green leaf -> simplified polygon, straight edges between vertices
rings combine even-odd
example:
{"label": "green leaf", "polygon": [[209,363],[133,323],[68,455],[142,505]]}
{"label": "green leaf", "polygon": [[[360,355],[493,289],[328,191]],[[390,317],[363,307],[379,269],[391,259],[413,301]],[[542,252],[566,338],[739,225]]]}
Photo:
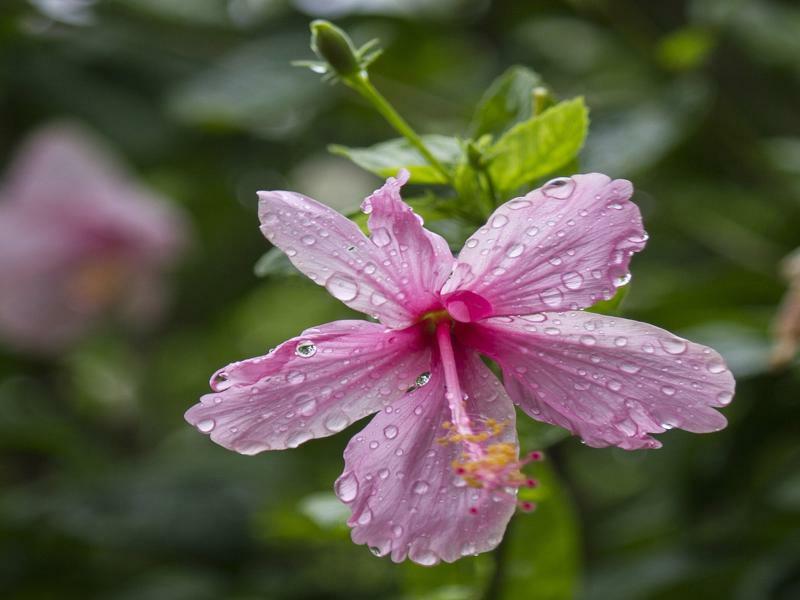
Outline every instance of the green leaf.
{"label": "green leaf", "polygon": [[[329,145],[329,151],[334,154],[348,158],[360,167],[381,177],[395,176],[400,168],[405,168],[410,171],[410,183],[425,184],[447,183],[443,176],[430,166],[422,155],[404,138],[397,138],[365,148],[354,148],[338,145]],[[460,144],[456,138],[438,135],[421,136],[425,144],[434,156],[447,167],[452,167],[459,161],[461,154]]]}
{"label": "green leaf", "polygon": [[510,127],[518,122],[527,120],[532,116],[533,100],[533,90],[542,83],[539,75],[533,71],[523,66],[512,66],[494,81],[487,90],[478,105],[469,129],[470,137],[476,138],[489,133],[496,138]]}
{"label": "green leaf", "polygon": [[622,304],[629,291],[630,283],[617,289],[613,297],[607,300],[602,300],[591,306],[588,311],[611,316],[620,314]]}
{"label": "green leaf", "polygon": [[518,411],[517,426],[520,447],[522,452],[528,452],[536,450],[543,450],[553,445],[570,436],[570,432],[562,428],[534,420],[527,415]]}
{"label": "green leaf", "polygon": [[490,163],[489,172],[497,188],[506,192],[512,191],[524,184],[554,172],[575,158],[583,145],[588,129],[588,112],[582,97],[562,102],[539,115],[517,124],[502,136],[489,150]]}
{"label": "green leaf", "polygon": [[254,266],[254,272],[257,277],[266,277],[272,275],[288,276],[299,275],[298,271],[292,264],[287,256],[278,247],[272,247],[261,256]]}
{"label": "green leaf", "polygon": [[512,520],[501,547],[497,552],[498,571],[495,577],[496,593],[492,596],[504,600],[535,597],[539,600],[569,600],[575,597],[580,563],[578,529],[575,511],[570,498],[551,466],[546,462],[536,464],[532,471],[533,476],[540,482],[537,488],[520,490],[519,499],[537,503],[537,510],[530,514],[517,514]]}

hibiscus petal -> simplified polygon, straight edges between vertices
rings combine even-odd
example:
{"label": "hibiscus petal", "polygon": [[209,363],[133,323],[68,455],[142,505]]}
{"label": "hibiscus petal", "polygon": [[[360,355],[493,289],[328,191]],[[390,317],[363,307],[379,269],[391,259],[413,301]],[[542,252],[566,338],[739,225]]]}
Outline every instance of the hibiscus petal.
{"label": "hibiscus petal", "polygon": [[[499,543],[516,506],[513,495],[501,492],[489,492],[466,485],[465,481],[454,473],[452,463],[461,456],[460,444],[436,442],[448,432],[442,426],[451,416],[444,394],[444,377],[441,365],[437,363],[427,384],[387,407],[372,420],[366,428],[352,439],[345,450],[345,470],[334,486],[339,498],[351,506],[352,515],[348,522],[355,542],[369,545],[373,553],[381,556],[390,554],[397,563],[407,558],[424,565],[455,561],[462,556],[491,550]],[[467,398],[467,412],[475,422],[491,418],[508,423],[498,440],[516,445],[513,405],[498,380],[474,353],[459,359],[459,376]]]}
{"label": "hibiscus petal", "polygon": [[378,324],[361,321],[338,321],[307,330],[303,334],[284,343],[265,356],[234,363],[217,372],[212,378],[211,385],[215,392],[205,396],[185,414],[185,419],[222,446],[244,454],[295,447],[308,440],[337,433],[354,421],[377,411],[401,397],[420,375],[430,370],[430,353],[419,328],[389,330]]}
{"label": "hibiscus petal", "polygon": [[454,260],[444,240],[423,228],[421,221],[400,198],[399,189],[408,177],[406,173],[397,179],[392,178],[364,202],[365,211],[370,212],[369,223],[372,234],[368,239],[354,223],[330,208],[300,194],[279,191],[259,192],[261,229],[269,241],[283,250],[297,268],[351,308],[377,317],[387,326],[399,328],[415,322],[419,316],[438,307],[437,293],[449,274]]}
{"label": "hibiscus petal", "polygon": [[[491,305],[493,315],[521,315],[543,310],[576,309],[587,307],[614,294],[615,288],[629,280],[628,266],[632,254],[642,249],[646,239],[638,207],[628,200],[634,190],[627,180],[612,180],[604,175],[594,173],[556,179],[523,197],[512,200],[499,207],[484,226],[468,239],[459,256],[453,275],[442,290],[442,294],[471,292],[480,296]],[[478,320],[483,314],[468,320]]]}
{"label": "hibiscus petal", "polygon": [[523,317],[499,317],[458,328],[460,340],[496,360],[503,368],[506,387],[514,400],[533,418],[563,427],[582,437],[588,445],[597,447],[615,445],[627,449],[660,447],[660,443],[648,435],[676,427],[698,433],[717,431],[725,427],[727,419],[711,407],[725,407],[732,399],[735,383],[722,358],[712,349],[687,341],[659,328],[642,323],[585,312],[541,313]]}

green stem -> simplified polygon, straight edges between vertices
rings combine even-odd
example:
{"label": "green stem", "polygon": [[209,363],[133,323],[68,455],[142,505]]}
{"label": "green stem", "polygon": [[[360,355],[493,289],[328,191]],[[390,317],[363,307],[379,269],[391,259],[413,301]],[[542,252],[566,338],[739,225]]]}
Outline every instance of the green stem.
{"label": "green stem", "polygon": [[492,205],[492,210],[497,207],[498,203],[498,198],[495,186],[492,178],[487,168],[483,167],[482,173],[485,179],[489,193],[491,197]]}
{"label": "green stem", "polygon": [[446,181],[451,182],[452,178],[450,174],[436,157],[429,150],[421,138],[372,84],[364,72],[357,77],[346,79],[344,81],[368,100],[383,117],[420,152],[428,162]]}

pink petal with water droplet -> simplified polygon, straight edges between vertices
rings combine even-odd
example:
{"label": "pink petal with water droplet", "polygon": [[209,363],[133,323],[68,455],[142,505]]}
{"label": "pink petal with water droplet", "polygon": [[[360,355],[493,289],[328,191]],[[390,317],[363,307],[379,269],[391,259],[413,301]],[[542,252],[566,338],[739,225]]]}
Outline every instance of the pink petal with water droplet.
{"label": "pink petal with water droplet", "polygon": [[266,237],[285,252],[296,267],[318,284],[325,286],[332,295],[354,309],[378,317],[387,327],[404,327],[413,323],[424,313],[438,307],[437,294],[450,272],[454,259],[443,239],[423,228],[419,219],[401,199],[399,191],[408,176],[402,173],[398,179],[389,178],[386,184],[367,199],[363,205],[370,213],[369,222],[371,237],[367,238],[353,222],[331,209],[300,194],[279,191],[259,192],[261,229]]}
{"label": "pink petal with water droplet", "polygon": [[[451,463],[461,455],[460,445],[437,443],[447,432],[441,425],[452,418],[444,394],[444,378],[441,365],[436,363],[428,384],[393,404],[391,412],[385,410],[374,417],[367,427],[352,439],[345,450],[345,470],[335,486],[337,495],[353,509],[348,524],[353,528],[352,537],[356,543],[366,544],[378,555],[390,554],[395,563],[408,559],[423,565],[431,565],[441,561],[452,562],[464,555],[475,554],[493,549],[499,542],[516,507],[513,496],[470,487],[454,473]],[[513,405],[500,383],[476,355],[459,353],[459,375],[464,391],[469,397],[466,402],[468,414],[475,420],[490,418],[509,422],[500,440],[516,444]]]}
{"label": "pink petal with water droplet", "polygon": [[605,175],[593,173],[564,178],[560,185],[545,186],[499,207],[483,227],[469,238],[460,253],[452,276],[442,291],[443,295],[458,291],[469,290],[483,297],[494,309],[493,315],[520,315],[545,310],[574,309],[587,307],[614,294],[616,287],[625,283],[629,277],[628,267],[632,254],[643,249],[646,239],[638,207],[628,200],[634,190],[627,180],[611,180]]}
{"label": "pink petal with water droplet", "polygon": [[733,397],[735,382],[719,354],[707,347],[687,341],[657,327],[633,321],[586,312],[544,313],[533,317],[499,317],[461,328],[458,333],[461,340],[497,361],[503,369],[506,387],[516,403],[535,419],[563,427],[580,436],[588,445],[597,447],[614,445],[627,449],[660,447],[660,443],[648,435],[675,427],[697,433],[714,432],[725,427],[727,419],[713,408],[727,405]]}
{"label": "pink petal with water droplet", "polygon": [[218,371],[212,379],[212,389],[218,390],[206,395],[186,413],[185,419],[222,446],[245,454],[294,447],[308,440],[337,433],[355,421],[379,410],[402,397],[420,374],[430,369],[430,354],[420,329],[388,330],[381,325],[364,321],[337,321],[308,330],[281,345],[268,355],[235,363]]}

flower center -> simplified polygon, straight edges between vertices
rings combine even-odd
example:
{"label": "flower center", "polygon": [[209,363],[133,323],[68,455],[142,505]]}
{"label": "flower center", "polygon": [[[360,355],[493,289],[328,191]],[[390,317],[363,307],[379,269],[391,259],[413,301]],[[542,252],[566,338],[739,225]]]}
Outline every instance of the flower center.
{"label": "flower center", "polygon": [[[494,419],[470,419],[465,402],[467,398],[460,386],[451,337],[451,322],[448,318],[439,320],[435,327],[436,339],[445,376],[446,391],[445,396],[449,406],[452,420],[442,424],[448,433],[436,441],[442,444],[460,444],[462,448],[461,455],[451,463],[455,473],[463,478],[467,485],[505,496],[516,503],[524,510],[532,510],[534,505],[524,502],[517,502],[514,490],[522,486],[534,487],[537,483],[523,474],[521,469],[528,463],[541,458],[541,453],[532,453],[520,460],[517,455],[517,447],[513,442],[505,441],[501,437],[509,422],[500,422]],[[469,511],[477,515],[477,509],[473,507]]]}

